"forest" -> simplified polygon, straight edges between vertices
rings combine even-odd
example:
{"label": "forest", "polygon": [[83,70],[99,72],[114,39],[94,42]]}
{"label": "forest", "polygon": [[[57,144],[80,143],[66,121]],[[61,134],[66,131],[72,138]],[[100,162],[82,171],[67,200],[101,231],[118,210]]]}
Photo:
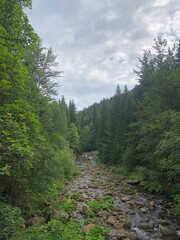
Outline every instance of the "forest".
{"label": "forest", "polygon": [[135,179],[144,180],[144,188],[154,194],[163,194],[169,196],[176,205],[174,212],[180,217],[180,70],[180,45],[177,41],[173,45],[169,45],[166,39],[157,38],[154,42],[153,50],[145,50],[143,55],[139,62],[139,68],[134,70],[138,79],[138,83],[130,92],[125,84],[123,90],[118,83],[113,96],[78,112],[73,99],[67,104],[65,98],[57,99],[57,89],[62,73],[54,69],[58,66],[55,55],[51,47],[47,48],[29,22],[28,17],[24,12],[24,8],[31,8],[31,0],[0,0],[0,154],[0,239],[5,240],[10,239],[21,229],[26,219],[38,214],[42,215],[46,205],[55,201],[64,188],[64,184],[74,178],[78,174],[75,158],[83,152],[99,151],[98,161],[109,166],[116,166],[125,174]]}

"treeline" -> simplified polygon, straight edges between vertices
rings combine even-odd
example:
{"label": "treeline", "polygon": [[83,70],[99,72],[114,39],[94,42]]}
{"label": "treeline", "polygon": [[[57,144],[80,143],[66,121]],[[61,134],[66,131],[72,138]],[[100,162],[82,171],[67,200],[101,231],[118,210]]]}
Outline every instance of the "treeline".
{"label": "treeline", "polygon": [[178,206],[176,210],[180,215],[180,45],[175,43],[172,47],[169,47],[166,41],[159,38],[155,40],[155,45],[152,51],[148,50],[144,51],[142,59],[139,59],[140,63],[139,69],[135,71],[138,77],[139,84],[129,92],[126,85],[122,92],[118,84],[115,94],[112,98],[103,100],[99,104],[95,104],[79,113],[81,132],[81,137],[83,140],[83,150],[87,150],[98,149],[100,159],[103,163],[119,165],[123,168],[126,173],[130,173],[135,177],[143,180],[145,187],[152,192],[163,193],[173,196]]}
{"label": "treeline", "polygon": [[30,24],[26,15],[23,10],[26,7],[31,7],[31,0],[1,0],[0,3],[0,239],[6,239],[14,233],[23,222],[22,216],[25,217],[31,216],[40,211],[44,204],[48,202],[50,197],[55,197],[56,191],[64,180],[71,178],[76,171],[74,157],[79,141],[79,137],[75,123],[74,125],[76,111],[74,102],[70,101],[69,106],[66,105],[64,97],[59,101],[52,100],[57,92],[58,80],[62,73],[53,69],[57,66],[56,58],[52,49],[44,47],[43,43]]}

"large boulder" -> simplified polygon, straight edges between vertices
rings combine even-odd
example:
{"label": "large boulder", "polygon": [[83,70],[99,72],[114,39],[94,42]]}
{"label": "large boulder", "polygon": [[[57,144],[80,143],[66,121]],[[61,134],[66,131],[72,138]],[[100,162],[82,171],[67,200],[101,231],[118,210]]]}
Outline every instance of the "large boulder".
{"label": "large boulder", "polygon": [[52,214],[51,217],[51,219],[57,219],[64,218],[66,221],[69,217],[69,215],[66,211],[60,210],[55,209]]}

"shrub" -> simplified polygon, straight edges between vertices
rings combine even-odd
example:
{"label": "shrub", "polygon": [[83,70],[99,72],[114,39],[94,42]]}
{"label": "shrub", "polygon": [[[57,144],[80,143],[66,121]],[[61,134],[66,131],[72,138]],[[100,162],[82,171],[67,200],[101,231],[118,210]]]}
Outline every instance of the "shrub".
{"label": "shrub", "polygon": [[67,150],[61,151],[59,155],[59,161],[61,162],[63,169],[65,177],[65,178],[70,179],[71,179],[71,178],[76,171],[76,164],[74,158],[73,153],[69,151],[69,149],[67,149]]}
{"label": "shrub", "polygon": [[22,217],[21,216],[21,211],[19,208],[11,206],[11,205],[4,203],[0,203],[0,239],[6,239],[11,236],[15,234],[23,225],[24,221]]}
{"label": "shrub", "polygon": [[88,204],[91,209],[96,211],[109,210],[113,208],[113,204],[112,197],[110,196],[106,196],[102,198],[98,198],[100,199],[94,201],[88,202]]}
{"label": "shrub", "polygon": [[85,222],[87,224],[94,222],[94,219],[95,213],[90,209],[88,210],[84,213],[86,219]]}
{"label": "shrub", "polygon": [[107,228],[100,226],[96,226],[98,225],[94,226],[91,228],[90,229],[88,233],[87,232],[86,240],[105,240],[107,235],[109,231]]}
{"label": "shrub", "polygon": [[72,199],[76,201],[80,198],[81,194],[80,192],[74,192],[73,194],[72,192],[71,199]]}
{"label": "shrub", "polygon": [[29,228],[23,232],[19,234],[16,238],[13,238],[13,240],[60,240],[84,240],[84,235],[81,224],[79,221],[72,221],[69,223],[63,224],[61,221],[57,220],[51,220],[47,225],[39,226],[34,226]]}

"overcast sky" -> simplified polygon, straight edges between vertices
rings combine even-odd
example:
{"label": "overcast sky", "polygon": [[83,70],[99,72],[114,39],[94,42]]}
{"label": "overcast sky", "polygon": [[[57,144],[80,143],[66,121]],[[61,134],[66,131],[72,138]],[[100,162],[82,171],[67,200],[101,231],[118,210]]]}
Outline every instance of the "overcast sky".
{"label": "overcast sky", "polygon": [[59,98],[64,95],[67,102],[73,98],[79,110],[103,99],[111,97],[114,93],[118,82],[122,88],[126,84],[131,90],[137,82],[133,69],[136,69],[138,65],[138,57],[142,56],[144,50],[153,46],[153,39],[159,36],[164,36],[171,39],[180,38],[180,0],[33,0],[33,9],[27,12],[29,17],[30,22],[44,43],[46,47],[52,46],[55,54],[58,55],[59,69],[64,71],[63,77],[60,79],[61,85],[59,88]]}

